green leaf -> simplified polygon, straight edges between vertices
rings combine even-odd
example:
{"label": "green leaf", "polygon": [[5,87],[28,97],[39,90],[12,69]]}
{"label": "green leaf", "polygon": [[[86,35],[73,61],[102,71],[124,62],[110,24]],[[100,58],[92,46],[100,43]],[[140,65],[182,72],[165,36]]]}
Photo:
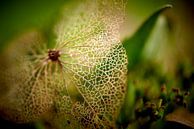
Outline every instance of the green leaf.
{"label": "green leaf", "polygon": [[127,128],[128,125],[130,121],[134,119],[134,114],[135,98],[135,88],[132,82],[130,81],[128,81],[127,94],[125,95],[125,99],[123,104],[121,108],[119,116],[117,120],[117,124],[118,128]]}
{"label": "green leaf", "polygon": [[[124,40],[123,45],[125,48],[127,52],[128,60],[129,64],[128,65],[128,69],[130,69],[139,62],[139,61],[141,57],[141,53],[148,38],[159,16],[165,9],[172,7],[169,5],[167,5],[157,11],[147,19],[132,37],[128,39]],[[128,124],[134,119],[134,113],[135,97],[135,88],[132,82],[128,79],[127,93],[126,93],[124,102],[121,108],[120,113],[117,120],[117,124],[118,128],[127,128]]]}
{"label": "green leaf", "polygon": [[43,122],[42,121],[39,121],[35,122],[35,128],[38,129],[45,129],[44,126]]}
{"label": "green leaf", "polygon": [[128,38],[123,41],[123,45],[126,50],[128,58],[128,63],[129,61],[128,68],[129,69],[130,69],[140,61],[141,57],[142,51],[148,38],[149,38],[150,34],[151,33],[158,18],[163,11],[167,9],[173,7],[170,5],[165,5],[165,6],[157,11],[148,18],[140,27],[132,37]]}

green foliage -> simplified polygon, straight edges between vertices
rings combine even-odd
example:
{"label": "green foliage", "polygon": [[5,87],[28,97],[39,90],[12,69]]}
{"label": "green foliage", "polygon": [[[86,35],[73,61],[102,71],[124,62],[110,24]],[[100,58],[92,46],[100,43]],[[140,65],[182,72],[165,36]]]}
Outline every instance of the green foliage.
{"label": "green foliage", "polygon": [[130,81],[128,81],[127,92],[125,96],[125,99],[120,111],[120,113],[117,120],[117,127],[120,128],[126,128],[128,126],[129,122],[131,122],[134,118],[135,117],[134,114],[135,98],[136,94],[135,96],[135,88],[134,84]]}
{"label": "green foliage", "polygon": [[142,51],[150,34],[151,33],[154,26],[158,18],[162,12],[171,7],[171,5],[167,5],[157,11],[144,22],[132,37],[128,38],[123,41],[124,48],[126,49],[128,58],[128,63],[129,61],[128,68],[129,70],[135,66],[141,59],[141,57]]}
{"label": "green foliage", "polygon": [[[117,128],[136,128],[134,129],[162,128],[166,121],[173,121],[184,124],[193,128],[193,114],[189,114],[194,110],[194,95],[188,95],[194,91],[193,84],[194,69],[190,66],[185,66],[182,64],[177,67],[176,76],[171,78],[160,71],[159,66],[151,62],[143,62],[142,53],[147,42],[160,15],[167,9],[171,7],[171,5],[166,5],[162,8],[161,8],[152,14],[139,28],[132,36],[127,38],[122,42],[127,54],[128,59],[128,72],[126,93],[123,104],[120,107],[120,112],[116,121]],[[122,99],[115,99],[119,94],[113,95],[113,98],[107,99],[106,97],[115,91],[115,89],[107,88],[112,83],[107,83],[107,86],[100,89],[95,89],[95,87],[105,86],[105,82],[109,82],[106,80],[118,81],[119,79],[123,82],[125,81],[124,77],[117,75],[119,71],[127,71],[126,69],[111,72],[114,68],[119,69],[122,63],[127,64],[122,55],[126,57],[125,52],[121,44],[120,44],[101,54],[105,57],[94,65],[94,69],[82,69],[85,70],[84,74],[80,73],[82,72],[76,73],[80,76],[75,78],[80,78],[80,87],[76,87],[75,80],[71,85],[72,89],[68,89],[73,99],[86,103],[82,105],[79,103],[69,103],[69,99],[65,90],[56,89],[53,93],[57,92],[57,95],[52,96],[54,107],[54,120],[50,120],[51,124],[57,124],[57,126],[62,126],[62,128],[67,128],[73,125],[79,127],[81,122],[84,128],[85,124],[82,120],[91,116],[91,118],[87,119],[89,122],[93,120],[97,123],[101,123],[105,129],[107,125],[114,127],[115,120],[110,114],[102,112],[99,113],[99,109],[103,109],[106,108],[107,112],[115,105],[119,106],[117,103],[121,103]],[[0,5],[0,18],[4,19],[0,21],[0,51],[16,36],[26,31],[33,29],[41,31],[41,35],[46,43],[48,49],[53,48],[56,44],[56,36],[52,30],[55,24],[55,22],[59,20],[57,15],[60,7],[67,1],[57,0],[57,2],[47,1],[44,0],[39,2],[29,0],[27,4],[24,0],[9,3],[5,1]],[[63,34],[60,38],[65,41],[74,37],[79,40],[80,39],[91,38],[87,28],[84,34],[82,30],[88,26],[95,32],[93,36],[97,36],[101,31],[97,32],[99,28],[106,31],[106,25],[108,27],[110,21],[114,22],[114,18],[106,16],[103,20],[95,16],[90,19],[87,17],[83,20],[85,13],[91,14],[92,11],[88,10],[82,10],[84,11],[73,16],[68,25],[70,28],[65,31],[65,37]],[[39,121],[34,124],[37,129],[45,129],[44,121]],[[83,48],[84,49],[76,49],[70,54],[76,54],[76,52],[82,50],[84,54],[81,56],[86,57],[87,49]],[[67,25],[66,21],[72,14],[68,14],[62,22],[64,24],[59,27],[63,31],[63,27]],[[97,97],[93,100],[98,104],[88,103],[83,99],[89,100],[94,97],[94,92]],[[87,62],[81,62],[78,57],[78,63],[70,68],[74,70],[77,66],[82,65]],[[92,52],[96,52],[96,44],[93,44],[93,47],[88,47],[91,52],[89,55],[90,58]],[[116,100],[112,106],[105,105],[109,102],[102,102],[105,100]],[[99,95],[106,87],[109,94]],[[67,79],[66,82],[72,79],[71,74],[66,74]],[[115,14],[111,12],[109,12],[105,9],[100,13]],[[79,118],[80,120],[78,124],[70,123]],[[97,105],[103,106],[99,108],[95,108],[98,113],[92,110]],[[107,34],[105,38],[110,39],[114,37],[108,37],[109,31],[107,28]],[[98,26],[94,27],[90,22],[91,20]],[[56,77],[60,83],[64,78]],[[80,42],[80,46],[84,47],[82,39]],[[53,81],[56,87],[59,83],[57,81]],[[114,83],[114,86],[121,87],[120,84]],[[77,17],[78,21],[74,25],[73,22]],[[63,51],[67,53],[71,46]],[[12,4],[6,9],[6,4]],[[91,92],[91,96],[88,97],[89,92]],[[73,6],[77,1],[71,5],[66,6]],[[34,6],[28,7],[31,3]],[[116,31],[111,31],[114,33],[118,34]],[[3,13],[9,10],[7,14]],[[81,91],[75,91],[76,88]],[[187,112],[186,116],[182,115]],[[104,26],[100,26],[103,22]],[[116,25],[111,25],[109,26],[113,27]],[[70,69],[66,69],[63,71],[67,71]],[[98,103],[99,97],[101,101]],[[180,108],[184,110],[176,110]],[[31,8],[36,6],[36,9]],[[97,52],[101,50],[103,49],[98,49]],[[70,110],[71,114],[66,109]],[[80,18],[82,22],[79,22]],[[60,58],[64,60],[66,58]],[[84,89],[82,86],[84,83]],[[66,98],[64,100],[60,98]],[[106,49],[107,47],[102,46]],[[171,87],[178,86],[175,88]]]}
{"label": "green foliage", "polygon": [[[144,47],[149,36],[152,31],[157,20],[161,13],[168,8],[172,6],[169,5],[167,5],[157,11],[148,18],[136,32],[133,36],[123,41],[123,45],[126,50],[128,58],[128,70],[130,70],[139,63],[141,59],[141,55]],[[125,97],[125,101],[121,109],[120,115],[118,119],[117,124],[120,127],[125,128],[127,127],[129,122],[134,119],[134,110],[136,94],[135,93],[135,86],[134,86],[129,77],[128,81],[127,92]]]}

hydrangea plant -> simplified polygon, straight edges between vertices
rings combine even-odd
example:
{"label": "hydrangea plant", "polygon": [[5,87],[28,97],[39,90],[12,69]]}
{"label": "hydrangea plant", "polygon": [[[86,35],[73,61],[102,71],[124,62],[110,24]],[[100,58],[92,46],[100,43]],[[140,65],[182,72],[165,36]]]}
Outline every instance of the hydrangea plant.
{"label": "hydrangea plant", "polygon": [[5,49],[1,55],[0,70],[0,84],[8,89],[0,99],[1,101],[0,106],[3,111],[5,116],[10,119],[19,122],[32,122],[40,119],[44,119],[50,122],[54,128],[115,128],[115,122],[120,110],[121,105],[123,101],[126,90],[127,64],[128,64],[126,52],[120,41],[119,34],[120,27],[124,18],[124,10],[125,2],[122,0],[106,0],[102,1],[98,0],[92,1],[87,0],[79,4],[73,12],[64,10],[61,18],[52,30],[56,36],[55,42],[50,46],[41,32],[35,31],[26,34],[12,43]]}
{"label": "hydrangea plant", "polygon": [[[0,95],[0,115],[8,119],[19,123],[40,122],[47,122],[45,128],[63,129],[76,128],[80,129],[103,128],[128,128],[135,123],[136,128],[149,128],[152,122],[163,118],[170,102],[167,95],[162,92],[158,102],[152,103],[148,101],[142,104],[138,100],[138,96],[142,96],[146,98],[146,94],[138,93],[138,84],[133,83],[133,70],[141,64],[142,53],[147,40],[148,39],[159,16],[162,12],[171,6],[168,5],[160,9],[148,18],[132,36],[120,42],[120,29],[125,17],[125,10],[126,0],[83,0],[72,4],[73,10],[69,5],[62,10],[54,25],[49,26],[46,30],[46,36],[44,31],[35,29],[25,33],[15,40],[7,45],[7,46],[0,54],[0,89],[3,89]],[[142,123],[140,119],[145,116],[150,119]],[[137,110],[138,102],[142,105]],[[141,68],[140,71],[137,70],[139,77],[141,73]],[[163,100],[169,100],[164,103]]]}

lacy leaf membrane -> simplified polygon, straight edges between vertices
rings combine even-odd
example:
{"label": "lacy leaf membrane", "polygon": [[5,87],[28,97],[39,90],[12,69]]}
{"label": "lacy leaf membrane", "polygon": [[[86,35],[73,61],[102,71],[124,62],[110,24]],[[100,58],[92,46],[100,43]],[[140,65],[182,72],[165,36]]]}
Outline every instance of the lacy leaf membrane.
{"label": "lacy leaf membrane", "polygon": [[54,29],[56,36],[56,43],[53,49],[49,49],[46,41],[40,33],[36,32],[28,33],[10,45],[9,49],[5,50],[1,55],[0,70],[0,84],[8,90],[0,97],[0,106],[3,113],[7,118],[20,122],[24,122],[35,121],[41,119],[45,119],[50,122],[53,127],[58,128],[115,128],[115,122],[121,105],[123,101],[126,88],[127,58],[126,53],[119,39],[119,30],[124,18],[124,8],[125,2],[121,0],[97,0],[93,1],[86,1],[79,4],[74,11],[65,10],[64,13]]}

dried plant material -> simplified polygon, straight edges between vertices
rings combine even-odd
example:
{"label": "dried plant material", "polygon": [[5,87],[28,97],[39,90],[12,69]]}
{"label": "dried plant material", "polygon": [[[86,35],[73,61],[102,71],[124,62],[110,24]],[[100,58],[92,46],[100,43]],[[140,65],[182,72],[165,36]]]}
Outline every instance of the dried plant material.
{"label": "dried plant material", "polygon": [[183,109],[181,108],[176,110],[172,113],[167,115],[165,119],[168,121],[172,121],[175,122],[180,123],[189,127],[194,128],[194,114],[190,112],[185,109]]}
{"label": "dried plant material", "polygon": [[104,1],[96,0],[94,1],[86,1],[82,3],[72,12],[64,11],[64,14],[60,21],[55,27],[55,31],[57,38],[53,49],[48,50],[48,46],[41,34],[37,33],[29,33],[14,43],[1,56],[0,71],[1,84],[7,87],[8,91],[0,99],[1,101],[0,106],[6,116],[11,119],[20,122],[25,122],[34,121],[40,119],[47,119],[56,128],[114,128],[116,119],[121,105],[123,101],[126,88],[127,60],[126,52],[119,40],[119,30],[124,17],[124,2],[119,0],[106,0]]}
{"label": "dried plant material", "polygon": [[0,71],[1,71],[0,75],[1,79],[1,86],[6,86],[8,90],[6,95],[1,98],[1,102],[0,104],[3,109],[5,114],[12,119],[19,122],[25,122],[37,119],[44,113],[49,109],[52,104],[53,94],[52,86],[55,81],[52,75],[53,73],[52,66],[53,68],[57,64],[47,63],[46,61],[47,56],[46,45],[39,35],[38,33],[30,33],[25,35],[17,41],[10,45],[9,49],[4,52],[1,56]]}

